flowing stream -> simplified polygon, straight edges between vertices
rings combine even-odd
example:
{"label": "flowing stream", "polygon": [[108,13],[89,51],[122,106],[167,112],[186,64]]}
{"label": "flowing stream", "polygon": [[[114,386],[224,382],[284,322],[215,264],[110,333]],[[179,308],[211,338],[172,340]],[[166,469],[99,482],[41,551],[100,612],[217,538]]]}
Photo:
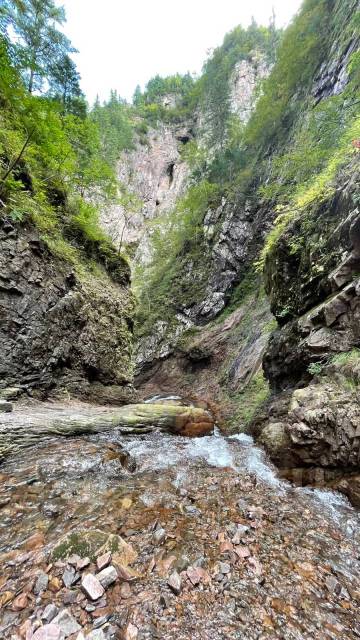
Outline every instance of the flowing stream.
{"label": "flowing stream", "polygon": [[[114,607],[119,615],[123,609],[138,631],[137,638],[194,638],[214,640],[225,638],[282,638],[291,639],[360,638],[359,552],[360,548],[359,515],[342,496],[329,491],[296,488],[278,478],[276,471],[249,436],[242,434],[225,437],[218,431],[212,436],[191,439],[154,433],[137,436],[123,436],[115,432],[72,439],[55,439],[19,454],[2,465],[0,497],[0,548],[3,571],[0,594],[14,590],[18,593],[34,568],[48,567],[50,549],[69,532],[92,528],[121,535],[139,553],[134,567],[142,577],[131,586],[131,597],[120,599]],[[0,638],[11,638],[15,628],[49,601],[62,599],[64,590],[48,591],[45,600],[31,598],[27,608],[20,612],[5,606],[1,609]],[[171,571],[185,572],[189,566],[202,568],[207,579],[193,586],[182,573],[184,586],[180,594],[174,595],[166,584]],[[81,623],[87,630],[93,623],[91,615],[74,604],[73,615],[82,615]],[[166,532],[166,539],[158,544],[153,541],[154,531],[160,527]],[[41,541],[34,556],[28,541],[36,535]],[[124,459],[124,450],[131,456]]]}

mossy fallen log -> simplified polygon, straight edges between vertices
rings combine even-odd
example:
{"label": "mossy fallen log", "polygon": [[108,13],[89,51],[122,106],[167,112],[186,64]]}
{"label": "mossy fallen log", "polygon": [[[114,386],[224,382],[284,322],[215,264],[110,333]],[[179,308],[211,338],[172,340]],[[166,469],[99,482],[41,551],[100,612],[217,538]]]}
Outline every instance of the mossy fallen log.
{"label": "mossy fallen log", "polygon": [[106,432],[116,429],[126,434],[150,432],[157,429],[169,433],[190,437],[207,435],[213,431],[214,421],[208,412],[199,408],[158,404],[134,404],[111,410],[106,409],[102,414],[98,407],[94,414],[84,414],[75,410],[73,414],[69,410],[65,413],[44,410],[33,415],[30,408],[28,414],[23,410],[20,415],[15,412],[0,418],[0,460],[17,451],[53,437],[71,437],[88,434]]}

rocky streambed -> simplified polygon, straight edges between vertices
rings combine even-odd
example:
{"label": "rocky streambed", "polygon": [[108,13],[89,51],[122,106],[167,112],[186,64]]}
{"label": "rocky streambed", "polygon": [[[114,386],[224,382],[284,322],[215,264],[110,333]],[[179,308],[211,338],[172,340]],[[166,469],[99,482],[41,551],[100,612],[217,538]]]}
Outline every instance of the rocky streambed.
{"label": "rocky streambed", "polygon": [[[16,640],[75,639],[105,640],[186,639],[210,640],[241,639],[354,639],[360,637],[359,540],[359,515],[340,494],[314,489],[297,488],[277,478],[276,472],[248,435],[224,437],[219,433],[193,438],[163,433],[159,427],[147,433],[126,433],[114,426],[106,431],[67,438],[47,434],[46,440],[10,455],[1,465],[0,532],[1,571],[0,582],[0,638]],[[49,423],[57,409],[46,409]],[[68,405],[65,411],[79,413]],[[88,410],[94,416],[96,408]]]}

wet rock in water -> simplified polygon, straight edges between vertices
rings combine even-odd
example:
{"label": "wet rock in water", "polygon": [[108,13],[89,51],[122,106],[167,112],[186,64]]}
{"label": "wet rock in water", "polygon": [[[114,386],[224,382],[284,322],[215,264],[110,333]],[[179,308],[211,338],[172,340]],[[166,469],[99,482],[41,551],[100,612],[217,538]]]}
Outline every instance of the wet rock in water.
{"label": "wet rock in water", "polygon": [[96,577],[89,573],[82,577],[81,585],[82,589],[89,598],[94,601],[98,599],[103,596],[104,592],[104,588]]}
{"label": "wet rock in water", "polygon": [[64,609],[53,619],[53,624],[58,626],[63,634],[65,638],[81,630],[81,627],[70,613],[69,611]]}
{"label": "wet rock in water", "polygon": [[35,595],[39,595],[47,589],[49,580],[48,575],[44,572],[42,571],[38,576],[35,585],[33,589],[33,591]]}
{"label": "wet rock in water", "polygon": [[157,545],[161,544],[165,541],[166,537],[166,531],[162,528],[157,528],[152,537],[152,540],[153,544]]}
{"label": "wet rock in water", "polygon": [[168,585],[175,595],[179,595],[181,591],[181,576],[176,572],[178,571],[174,571],[169,578],[167,583]]}
{"label": "wet rock in water", "polygon": [[0,400],[0,412],[8,413],[13,411],[13,404],[5,400]]}
{"label": "wet rock in water", "polygon": [[79,529],[64,536],[58,543],[52,553],[52,560],[65,559],[78,552],[81,549],[82,554],[87,556],[92,560],[108,552],[113,552],[112,557],[119,563],[127,565],[134,561],[137,557],[137,553],[121,536],[96,529]]}
{"label": "wet rock in water", "polygon": [[96,575],[96,577],[100,583],[105,589],[112,584],[117,580],[118,576],[117,572],[114,566],[108,566]]}
{"label": "wet rock in water", "polygon": [[96,563],[98,570],[100,571],[104,569],[110,564],[111,560],[111,554],[112,553],[108,552],[104,554],[103,554],[97,558]]}
{"label": "wet rock in water", "polygon": [[57,606],[51,603],[47,605],[43,612],[41,616],[41,619],[47,624],[49,624],[55,617],[58,613],[59,611]]}
{"label": "wet rock in water", "polygon": [[34,635],[30,635],[31,640],[63,640],[64,635],[61,629],[57,624],[51,623],[52,624],[47,624],[41,627],[36,631]]}

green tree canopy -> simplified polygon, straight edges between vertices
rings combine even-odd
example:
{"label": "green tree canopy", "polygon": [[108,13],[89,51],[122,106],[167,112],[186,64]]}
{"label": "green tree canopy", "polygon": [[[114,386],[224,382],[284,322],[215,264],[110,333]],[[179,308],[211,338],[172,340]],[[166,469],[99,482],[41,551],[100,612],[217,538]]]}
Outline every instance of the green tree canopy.
{"label": "green tree canopy", "polygon": [[22,1],[7,3],[3,9],[3,24],[7,30],[11,26],[15,35],[15,40],[13,44],[13,52],[16,65],[20,70],[30,93],[42,90],[46,81],[52,78],[52,69],[55,68],[56,62],[64,58],[64,56],[74,50],[69,40],[58,28],[65,22],[65,15],[63,7],[56,7],[54,0],[20,0]]}

